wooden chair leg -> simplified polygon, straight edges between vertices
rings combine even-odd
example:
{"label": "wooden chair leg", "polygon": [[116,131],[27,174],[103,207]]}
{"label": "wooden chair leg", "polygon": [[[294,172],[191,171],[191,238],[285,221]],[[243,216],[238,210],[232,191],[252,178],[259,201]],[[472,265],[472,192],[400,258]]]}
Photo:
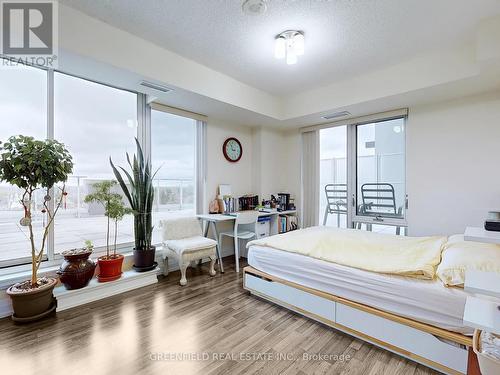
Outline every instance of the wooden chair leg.
{"label": "wooden chair leg", "polygon": [[180,257],[179,260],[179,266],[181,273],[180,285],[183,286],[184,286],[187,284],[186,271],[189,264],[189,262],[186,262],[182,260],[182,257]]}
{"label": "wooden chair leg", "polygon": [[209,272],[210,276],[215,276],[216,274],[215,267],[214,269],[216,258],[216,256],[211,256],[210,259]]}

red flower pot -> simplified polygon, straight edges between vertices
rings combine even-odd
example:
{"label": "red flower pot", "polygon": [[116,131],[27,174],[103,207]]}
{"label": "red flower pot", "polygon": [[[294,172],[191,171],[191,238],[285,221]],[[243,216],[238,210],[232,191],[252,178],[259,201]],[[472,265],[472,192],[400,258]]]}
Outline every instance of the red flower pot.
{"label": "red flower pot", "polygon": [[119,254],[115,255],[105,256],[98,257],[99,273],[97,276],[99,282],[104,282],[116,280],[120,278],[122,273],[122,267],[124,256]]}

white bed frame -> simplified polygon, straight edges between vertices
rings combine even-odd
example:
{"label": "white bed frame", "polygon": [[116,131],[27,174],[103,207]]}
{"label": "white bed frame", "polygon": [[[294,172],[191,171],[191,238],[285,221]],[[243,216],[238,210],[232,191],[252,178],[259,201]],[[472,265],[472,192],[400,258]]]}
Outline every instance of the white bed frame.
{"label": "white bed frame", "polygon": [[244,270],[243,287],[253,294],[346,333],[434,369],[449,374],[480,374],[475,355],[472,350],[472,338],[387,312],[291,282],[276,277],[265,273],[248,266]]}

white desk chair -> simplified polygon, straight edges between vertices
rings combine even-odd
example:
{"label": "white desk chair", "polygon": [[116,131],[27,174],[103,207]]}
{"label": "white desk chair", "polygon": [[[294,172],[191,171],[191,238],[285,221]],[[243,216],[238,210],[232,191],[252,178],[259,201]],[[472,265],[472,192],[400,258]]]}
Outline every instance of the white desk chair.
{"label": "white desk chair", "polygon": [[243,212],[237,213],[234,225],[234,230],[232,231],[221,232],[219,235],[219,244],[221,244],[223,236],[233,237],[234,239],[235,258],[236,266],[236,272],[239,272],[239,239],[248,240],[255,238],[257,232],[256,228],[257,222],[259,215],[259,211],[249,211],[247,212]]}
{"label": "white desk chair", "polygon": [[202,236],[202,230],[199,221],[196,217],[187,217],[183,218],[169,219],[160,221],[160,227],[162,228],[163,246],[162,256],[164,261],[164,275],[168,276],[168,258],[172,257],[178,261],[179,266],[181,273],[180,285],[187,285],[186,273],[187,267],[194,261],[206,258],[210,258],[209,273],[211,277],[216,274],[214,268],[216,257],[216,253],[217,241]]}

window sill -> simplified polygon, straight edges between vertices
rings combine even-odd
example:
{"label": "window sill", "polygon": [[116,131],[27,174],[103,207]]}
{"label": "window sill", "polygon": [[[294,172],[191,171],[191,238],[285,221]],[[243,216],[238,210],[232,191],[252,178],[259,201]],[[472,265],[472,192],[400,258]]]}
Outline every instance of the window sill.
{"label": "window sill", "polygon": [[[6,289],[17,282],[21,282],[30,278],[31,276],[31,264],[24,264],[22,265],[9,267],[0,269],[0,290]],[[56,272],[59,268],[63,261],[63,257],[59,255],[58,259],[43,262],[38,273],[39,276],[56,276]],[[118,249],[120,254],[124,255],[124,261],[131,260],[133,256],[133,244]],[[96,251],[94,251],[91,257],[97,262],[97,258],[106,254],[102,247]],[[162,244],[160,242],[153,245],[156,246],[157,250],[161,248]]]}
{"label": "window sill", "polygon": [[[31,265],[24,265],[13,268],[0,270],[0,290],[6,289],[12,285],[16,283],[21,282],[30,278],[31,276]],[[38,273],[39,277],[48,276],[57,276],[56,272],[59,268],[62,262],[62,259],[57,261],[52,261],[48,264],[44,264],[40,269]],[[133,258],[133,252],[131,251],[120,253],[124,255],[125,260]],[[94,259],[95,259],[102,254],[95,254]],[[8,271],[10,272],[3,272]]]}

